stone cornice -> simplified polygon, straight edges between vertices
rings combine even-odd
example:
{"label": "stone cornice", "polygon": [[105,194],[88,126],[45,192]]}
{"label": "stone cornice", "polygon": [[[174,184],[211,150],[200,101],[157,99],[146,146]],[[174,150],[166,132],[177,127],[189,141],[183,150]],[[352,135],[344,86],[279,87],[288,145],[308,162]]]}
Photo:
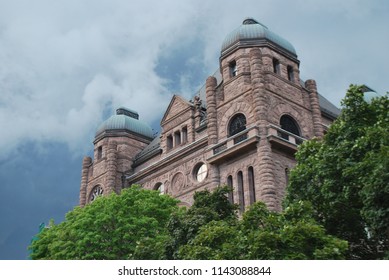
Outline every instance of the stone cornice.
{"label": "stone cornice", "polygon": [[201,148],[206,147],[208,143],[208,137],[206,136],[202,138],[181,148],[176,150],[160,160],[146,167],[134,174],[126,177],[126,181],[138,181],[159,169],[171,164],[172,161],[177,161],[185,157],[189,154],[193,152],[193,150],[197,150]]}

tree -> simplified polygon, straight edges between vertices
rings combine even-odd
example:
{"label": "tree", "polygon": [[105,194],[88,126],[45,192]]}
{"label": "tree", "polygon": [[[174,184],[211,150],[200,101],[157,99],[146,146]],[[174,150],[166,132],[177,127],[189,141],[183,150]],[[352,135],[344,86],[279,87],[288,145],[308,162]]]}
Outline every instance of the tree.
{"label": "tree", "polygon": [[291,172],[287,194],[286,205],[301,200],[310,201],[313,206],[316,220],[322,224],[330,234],[349,241],[350,247],[348,258],[357,259],[371,259],[382,258],[388,249],[389,221],[389,99],[387,95],[367,101],[364,97],[364,87],[351,85],[342,103],[343,107],[342,113],[329,129],[323,140],[313,139],[301,145],[296,155],[297,165]]}
{"label": "tree", "polygon": [[177,212],[172,214],[167,227],[170,235],[170,239],[166,246],[167,259],[179,259],[178,253],[180,246],[186,244],[195,238],[201,226],[205,225],[212,221],[221,221],[234,222],[237,218],[236,213],[237,205],[231,204],[226,197],[231,190],[231,187],[218,187],[212,192],[206,190],[195,193],[193,205],[186,211],[186,208],[182,208]]}
{"label": "tree", "polygon": [[114,193],[97,199],[83,208],[77,207],[66,215],[65,221],[57,225],[51,224],[49,228],[43,230],[31,244],[31,259],[37,259],[155,259],[163,259],[165,255],[165,244],[168,237],[166,226],[170,216],[177,208],[178,201],[166,195],[161,195],[156,191],[145,190],[135,186],[122,191],[120,195]]}
{"label": "tree", "polygon": [[292,205],[286,209],[282,213],[272,212],[267,209],[265,204],[261,202],[257,202],[250,207],[244,214],[242,220],[237,220],[233,223],[223,220],[213,221],[201,227],[195,237],[188,243],[180,247],[178,255],[184,259],[284,259],[342,259],[347,249],[347,242],[326,234],[325,229],[321,226],[312,218],[309,205],[301,203]]}
{"label": "tree", "polygon": [[214,192],[204,191],[196,193],[193,206],[187,210],[173,216],[170,221],[168,227],[171,238],[167,250],[169,258],[182,259],[336,259],[343,258],[344,253],[347,249],[347,242],[326,234],[324,228],[317,223],[312,217],[310,205],[306,203],[298,203],[290,206],[282,213],[270,212],[264,204],[259,202],[253,205],[244,214],[241,220],[236,214],[237,206],[232,204],[228,201],[227,194],[231,190],[227,187],[217,187]]}

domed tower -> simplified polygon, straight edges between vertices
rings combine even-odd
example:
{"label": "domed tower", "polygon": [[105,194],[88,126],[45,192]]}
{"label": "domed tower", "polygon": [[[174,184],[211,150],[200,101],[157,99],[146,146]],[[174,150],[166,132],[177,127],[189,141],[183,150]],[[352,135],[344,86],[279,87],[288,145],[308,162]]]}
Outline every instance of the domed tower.
{"label": "domed tower", "polygon": [[134,157],[150,143],[153,138],[153,132],[149,125],[139,120],[139,114],[132,110],[122,107],[116,110],[116,115],[112,116],[101,124],[97,130],[95,135],[94,146],[94,161],[89,157],[85,157],[83,161],[80,194],[80,205],[82,206],[94,200],[97,196],[113,192],[120,193],[123,183],[124,174],[130,172]]}
{"label": "domed tower", "polygon": [[290,42],[271,31],[267,26],[252,18],[246,18],[241,25],[226,36],[221,46],[220,63],[221,83],[217,83],[214,77],[207,78],[206,95],[209,145],[214,145],[213,154],[208,160],[214,166],[218,166],[221,184],[225,183],[234,186],[234,196],[242,211],[253,202],[260,200],[266,203],[270,210],[280,210],[288,179],[288,172],[295,164],[294,154],[299,144],[306,139],[323,136],[323,119],[315,80],[308,80],[304,85],[299,76],[299,61],[294,47]]}

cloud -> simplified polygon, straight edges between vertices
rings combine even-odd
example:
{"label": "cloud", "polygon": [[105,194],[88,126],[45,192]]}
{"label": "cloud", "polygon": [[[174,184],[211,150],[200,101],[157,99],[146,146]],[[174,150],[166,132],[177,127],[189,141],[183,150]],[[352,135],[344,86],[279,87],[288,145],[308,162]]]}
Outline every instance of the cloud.
{"label": "cloud", "polygon": [[[10,151],[25,140],[66,142],[72,147],[79,147],[80,143],[89,143],[88,139],[101,121],[106,110],[113,112],[116,107],[124,105],[139,111],[142,119],[149,122],[157,120],[168,103],[170,94],[166,87],[167,81],[157,75],[155,70],[158,59],[162,52],[168,52],[171,45],[180,45],[180,40],[185,37],[188,28],[194,3],[171,2],[176,11],[172,17],[169,7],[162,3],[151,1],[134,2],[122,1],[104,1],[96,6],[94,1],[70,2],[62,2],[63,6],[46,1],[35,1],[34,3],[20,2],[5,4],[0,15],[0,62],[0,123],[3,130],[8,132],[0,139],[0,145]],[[151,6],[159,13],[151,13]]]}
{"label": "cloud", "polygon": [[[383,91],[381,76],[373,76],[376,69],[384,73],[388,60],[385,49],[389,39],[384,36],[387,20],[383,15],[389,9],[386,1],[378,1],[368,4],[359,0],[343,1],[335,5],[335,1],[263,1],[245,0],[236,5],[236,1],[98,1],[39,1],[9,1],[1,4],[0,15],[0,120],[1,129],[5,132],[0,139],[3,157],[25,141],[56,141],[68,144],[74,151],[83,152],[87,150],[99,123],[118,106],[127,106],[139,112],[142,120],[157,124],[173,93],[181,92],[187,98],[205,81],[206,76],[217,70],[221,42],[228,33],[239,26],[245,17],[251,16],[266,24],[271,29],[294,44],[301,60],[301,77],[318,79],[319,91],[338,104],[349,83],[366,81],[371,87]],[[362,44],[361,40],[368,41],[370,45]],[[362,67],[367,74],[362,76]]]}

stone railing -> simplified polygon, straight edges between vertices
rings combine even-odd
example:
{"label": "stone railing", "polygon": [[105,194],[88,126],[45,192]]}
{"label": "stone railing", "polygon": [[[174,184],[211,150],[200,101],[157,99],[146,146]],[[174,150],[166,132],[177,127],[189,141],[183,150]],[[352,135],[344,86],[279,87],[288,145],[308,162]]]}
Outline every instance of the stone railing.
{"label": "stone railing", "polygon": [[303,141],[307,140],[306,139],[291,133],[281,128],[274,125],[269,125],[268,128],[268,136],[274,136],[277,138],[282,139],[289,142],[290,143],[296,145],[300,145]]}
{"label": "stone railing", "polygon": [[256,127],[250,127],[243,131],[226,139],[226,140],[220,143],[220,144],[213,148],[213,155],[215,155],[233,147],[233,146],[238,144],[246,140],[255,136],[258,136],[258,131]]}

